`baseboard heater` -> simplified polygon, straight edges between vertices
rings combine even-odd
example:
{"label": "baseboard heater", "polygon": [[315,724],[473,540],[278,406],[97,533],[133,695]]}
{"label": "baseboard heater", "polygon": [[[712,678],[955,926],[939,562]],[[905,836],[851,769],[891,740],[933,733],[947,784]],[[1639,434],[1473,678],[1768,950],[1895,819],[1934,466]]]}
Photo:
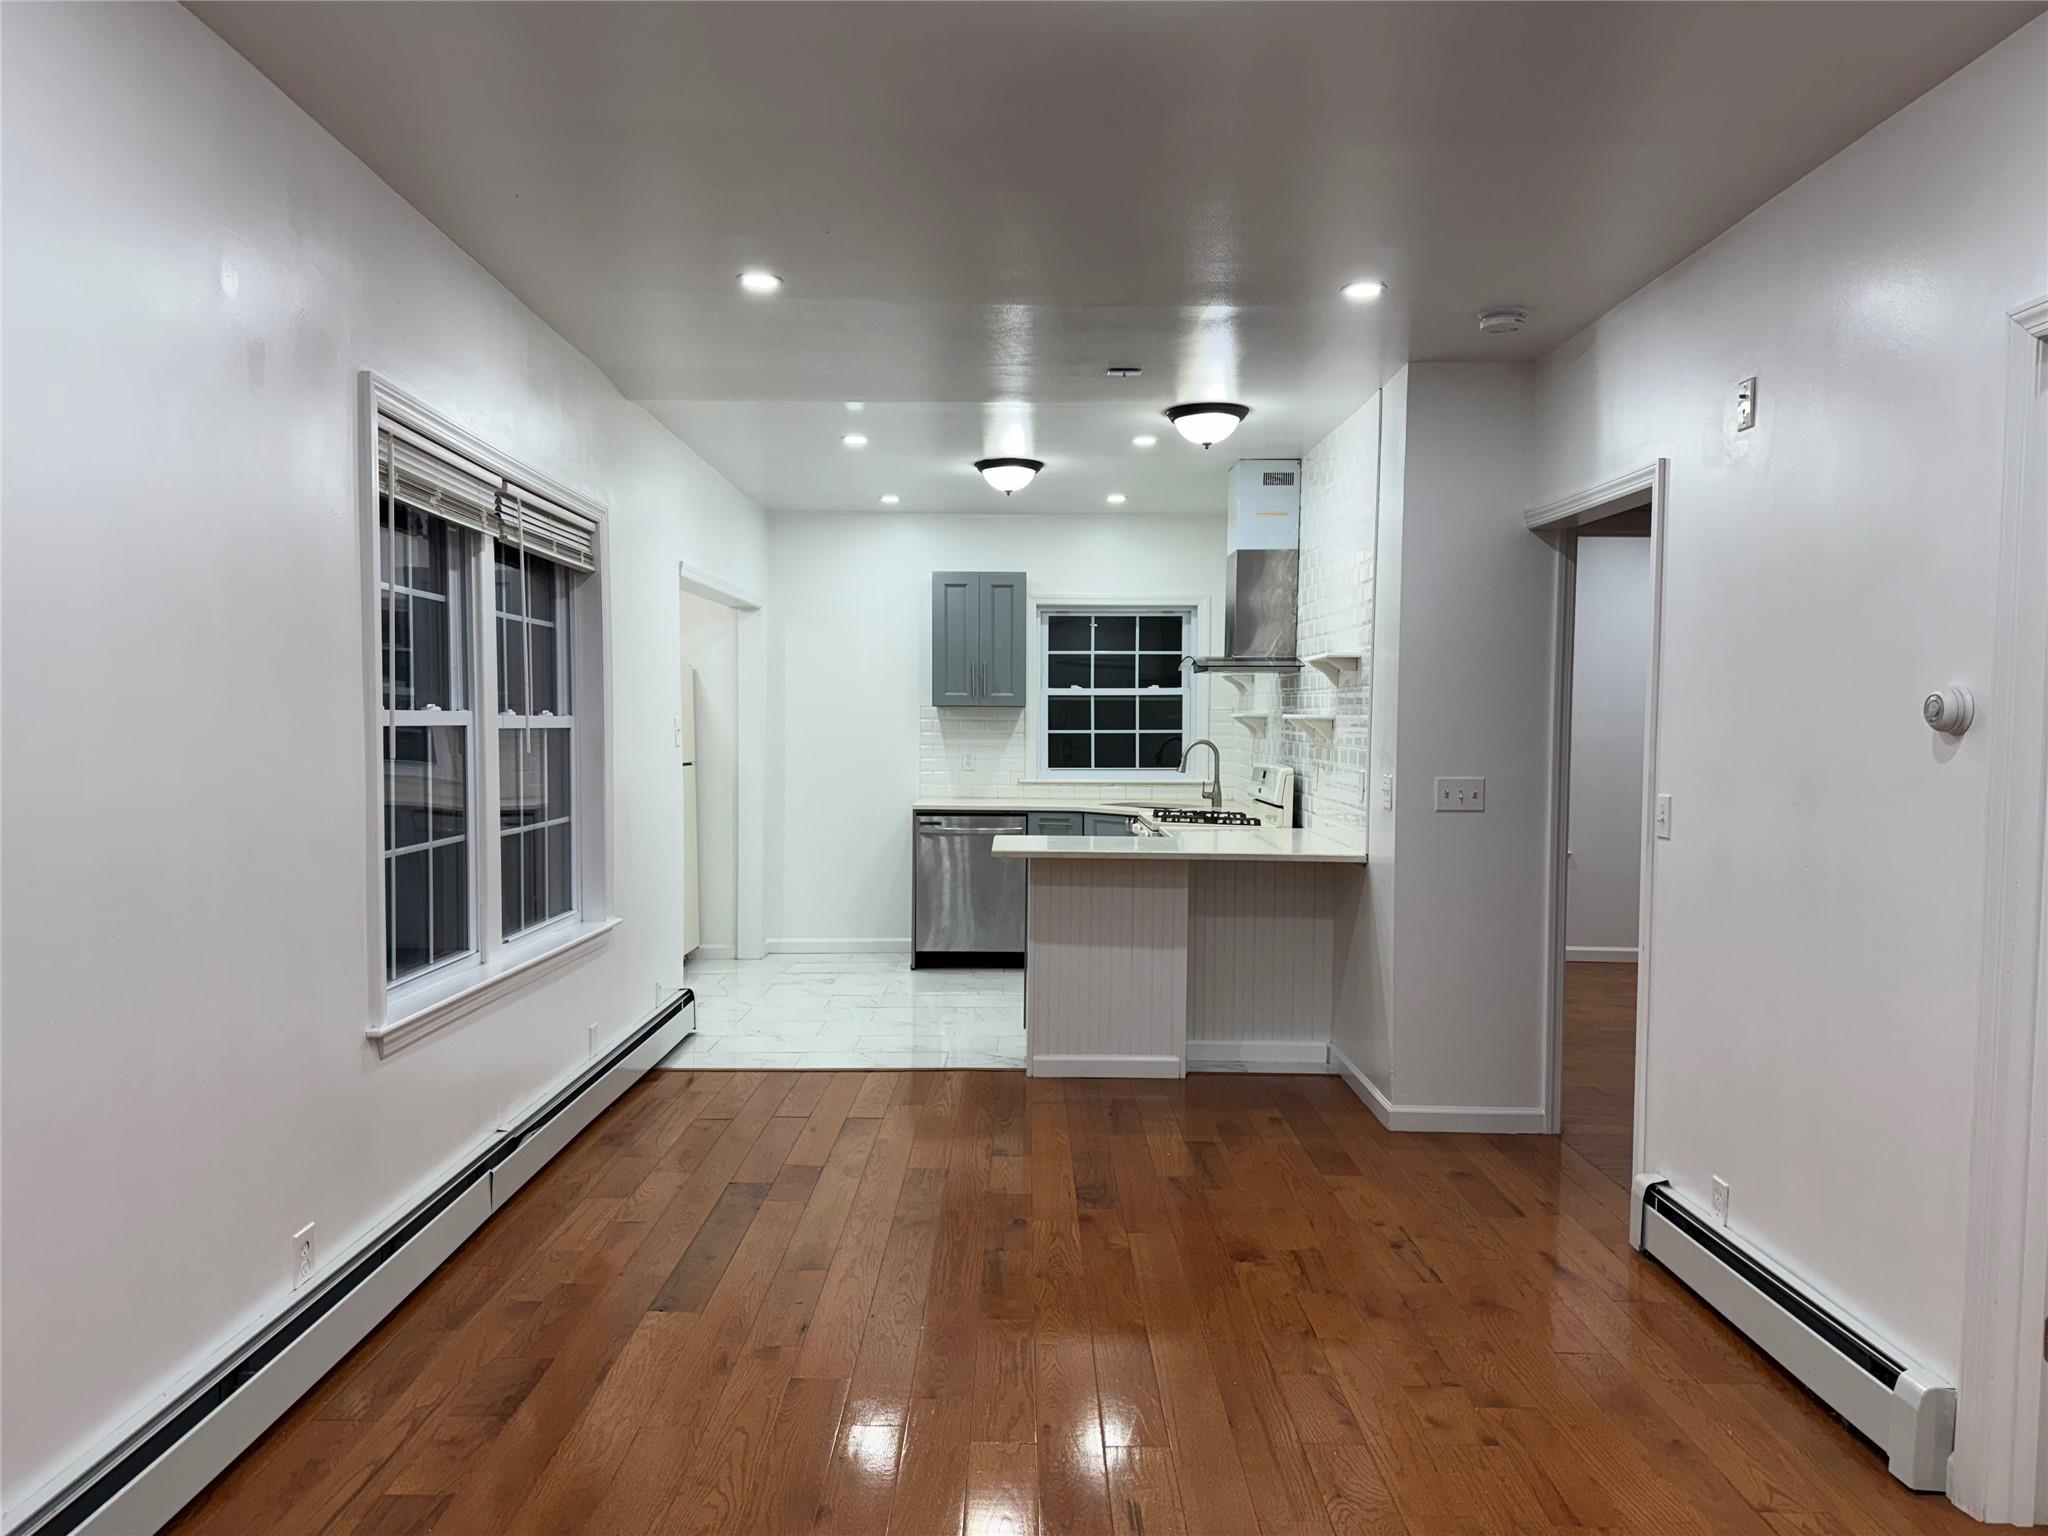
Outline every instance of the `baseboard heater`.
{"label": "baseboard heater", "polygon": [[1678,1197],[1665,1180],[1638,1178],[1631,1236],[1639,1249],[1652,1256],[1887,1455],[1892,1474],[1917,1491],[1945,1491],[1947,1464],[1955,1442],[1955,1391],[1952,1385],[1848,1320],[1758,1258]]}
{"label": "baseboard heater", "polygon": [[496,1137],[447,1182],[363,1246],[355,1259],[304,1296],[191,1389],[9,1530],[8,1536],[144,1536],[159,1530],[367,1335],[550,1159],[694,1030],[694,996],[685,988],[542,1105]]}

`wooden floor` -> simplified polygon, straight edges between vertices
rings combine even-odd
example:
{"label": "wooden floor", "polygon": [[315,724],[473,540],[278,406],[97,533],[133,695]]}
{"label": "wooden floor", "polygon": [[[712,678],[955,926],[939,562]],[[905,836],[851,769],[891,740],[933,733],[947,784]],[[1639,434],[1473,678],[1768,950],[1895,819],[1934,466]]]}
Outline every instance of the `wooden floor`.
{"label": "wooden floor", "polygon": [[1564,1063],[1562,1086],[1562,1132],[1566,1143],[1625,1190],[1631,1181],[1634,1090],[1637,967],[1634,963],[1570,962],[1565,966]]}
{"label": "wooden floor", "polygon": [[1210,1075],[1179,1082],[1031,1081],[1014,1072],[654,1074],[590,1129],[177,1522],[178,1533],[787,1532],[1044,1533],[1048,1536],[1380,1532],[1912,1533],[1974,1528],[1943,1500],[1906,1493],[1862,1446],[1654,1265],[1627,1250],[1620,1192],[1557,1138],[1388,1135],[1337,1079]]}

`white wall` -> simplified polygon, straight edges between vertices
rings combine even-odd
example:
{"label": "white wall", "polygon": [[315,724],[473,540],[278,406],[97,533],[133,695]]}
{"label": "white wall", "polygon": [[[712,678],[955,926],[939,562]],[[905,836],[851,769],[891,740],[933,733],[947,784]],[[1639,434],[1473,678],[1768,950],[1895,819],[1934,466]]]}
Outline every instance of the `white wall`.
{"label": "white wall", "polygon": [[[762,516],[192,17],[175,6],[4,8],[4,119],[4,704],[4,1142],[4,1500],[9,1510],[287,1298],[291,1233],[311,1220],[330,1260],[584,1058],[589,1024],[610,1035],[638,1021],[679,978],[681,816],[671,726],[678,683],[676,567],[684,559],[758,588],[765,572]],[[366,922],[365,608],[358,567],[357,376],[372,367],[506,451],[610,505],[617,932],[587,960],[384,1060],[364,1040],[374,940]]]}
{"label": "white wall", "polygon": [[1651,638],[1652,583],[1651,546],[1648,537],[1584,536],[1577,543],[1571,722],[1568,901],[1565,927],[1569,958],[1631,959],[1637,947],[1642,833],[1642,766]]}
{"label": "white wall", "polygon": [[[1550,549],[1519,525],[1526,492],[1533,371],[1516,365],[1417,363],[1409,369],[1400,570],[1398,731],[1394,820],[1400,860],[1394,895],[1394,1006],[1388,1092],[1396,1104],[1524,1111],[1540,1103],[1543,1029],[1543,854],[1548,834],[1550,647],[1554,585]],[[1438,813],[1432,783],[1437,776],[1484,776],[1487,808],[1480,814]]]}
{"label": "white wall", "polygon": [[[1732,1182],[1732,1225],[1941,1371],[1954,1372],[1960,1356],[1969,1121],[1978,994],[1988,754],[2002,715],[1995,700],[1960,745],[1942,745],[1920,721],[1916,702],[1928,688],[1991,677],[2008,310],[2048,293],[2048,188],[2041,157],[2048,112],[2048,20],[2036,20],[1605,317],[1546,362],[1539,391],[1537,501],[1588,487],[1662,455],[1671,459],[1658,788],[1674,797],[1674,838],[1656,844],[1646,1127],[1648,1165],[1703,1202],[1714,1174]],[[1738,437],[1729,418],[1736,381],[1759,377],[1760,423]]]}
{"label": "white wall", "polygon": [[698,798],[698,862],[699,942],[711,955],[732,956],[737,934],[738,703],[736,613],[731,607],[685,590],[680,596],[682,662],[695,669],[696,774]]}
{"label": "white wall", "polygon": [[910,807],[920,786],[921,731],[933,732],[932,771],[979,794],[1003,791],[989,775],[1003,752],[1022,762],[1028,711],[930,710],[931,573],[936,570],[1025,570],[1029,595],[1121,599],[1207,598],[1211,609],[1209,644],[1220,645],[1224,528],[1221,513],[1074,518],[953,514],[777,514],[769,520],[770,804],[766,925],[769,943],[907,944],[910,931]]}

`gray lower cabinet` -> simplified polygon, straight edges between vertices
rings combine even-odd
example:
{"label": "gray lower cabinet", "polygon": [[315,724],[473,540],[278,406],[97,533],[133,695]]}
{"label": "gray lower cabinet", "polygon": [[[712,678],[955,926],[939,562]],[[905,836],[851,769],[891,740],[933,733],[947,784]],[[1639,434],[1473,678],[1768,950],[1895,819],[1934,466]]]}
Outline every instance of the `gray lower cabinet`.
{"label": "gray lower cabinet", "polygon": [[1021,707],[1025,704],[1027,647],[1026,576],[1021,572],[934,572],[933,577],[933,631],[932,650],[933,704],[940,707]]}
{"label": "gray lower cabinet", "polygon": [[1129,817],[1091,813],[1086,816],[1087,828],[1086,835],[1092,837],[1121,837],[1133,835]]}
{"label": "gray lower cabinet", "polygon": [[1085,836],[1087,817],[1081,812],[1032,812],[1029,817],[1029,831],[1032,836]]}

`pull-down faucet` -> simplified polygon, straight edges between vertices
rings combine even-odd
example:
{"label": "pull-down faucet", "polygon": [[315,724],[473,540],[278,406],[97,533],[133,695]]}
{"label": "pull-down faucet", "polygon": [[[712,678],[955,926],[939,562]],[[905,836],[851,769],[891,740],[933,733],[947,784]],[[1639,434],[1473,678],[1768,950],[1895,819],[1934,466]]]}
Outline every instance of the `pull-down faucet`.
{"label": "pull-down faucet", "polygon": [[1212,774],[1202,793],[1212,809],[1220,809],[1221,796],[1220,773],[1220,751],[1212,740],[1202,738],[1190,743],[1184,751],[1178,771],[1185,772],[1194,750],[1199,747],[1208,747],[1212,754]]}

